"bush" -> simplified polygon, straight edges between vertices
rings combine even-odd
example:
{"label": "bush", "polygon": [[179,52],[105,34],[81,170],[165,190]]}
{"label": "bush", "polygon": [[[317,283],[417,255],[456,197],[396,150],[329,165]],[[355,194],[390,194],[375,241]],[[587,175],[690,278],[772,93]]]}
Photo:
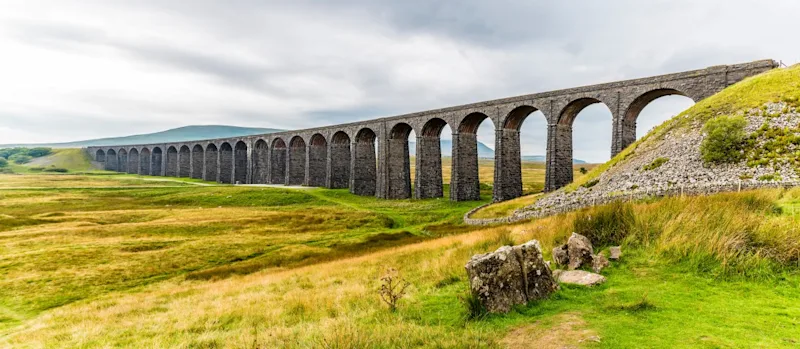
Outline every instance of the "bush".
{"label": "bush", "polygon": [[44,169],[44,172],[50,172],[63,173],[67,173],[68,171],[68,170],[64,168],[52,167],[50,168],[48,168]]}
{"label": "bush", "polygon": [[33,159],[30,156],[19,153],[12,155],[7,159],[12,161],[17,164],[24,164],[29,162]]}
{"label": "bush", "polygon": [[599,179],[595,179],[595,180],[590,181],[583,184],[582,186],[585,188],[591,188],[599,183]]}
{"label": "bush", "polygon": [[585,236],[596,246],[620,245],[623,241],[632,231],[635,224],[635,215],[632,206],[626,203],[617,202],[608,205],[602,206],[590,211],[583,211],[578,214],[573,223],[573,231],[577,233]]}
{"label": "bush", "polygon": [[649,164],[643,167],[644,172],[645,171],[650,171],[658,168],[664,164],[665,163],[669,161],[669,158],[659,157]]}
{"label": "bush", "polygon": [[585,174],[589,171],[584,167],[580,167],[579,171],[581,174]]}
{"label": "bush", "polygon": [[3,168],[8,166],[8,161],[4,158],[0,158],[0,168]]}
{"label": "bush", "polygon": [[38,147],[36,148],[28,149],[26,153],[29,156],[33,157],[33,158],[46,156],[52,153],[52,148]]}
{"label": "bush", "polygon": [[743,116],[720,116],[710,120],[705,124],[704,129],[706,136],[701,145],[700,149],[703,160],[707,163],[721,164],[722,163],[735,163],[740,161],[743,157],[742,150],[746,140],[745,127],[747,123]]}

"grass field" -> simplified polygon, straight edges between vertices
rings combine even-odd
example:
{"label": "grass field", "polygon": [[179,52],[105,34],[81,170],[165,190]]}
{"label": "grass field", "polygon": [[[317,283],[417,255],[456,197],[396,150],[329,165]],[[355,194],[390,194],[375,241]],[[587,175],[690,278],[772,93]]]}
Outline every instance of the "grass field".
{"label": "grass field", "polygon": [[[451,204],[447,200],[385,201],[351,196],[344,191],[194,186],[183,188],[2,190],[2,282],[0,343],[16,347],[288,347],[377,348],[508,347],[550,338],[544,347],[555,344],[613,348],[639,347],[644,339],[649,347],[793,347],[800,339],[800,309],[795,305],[800,293],[798,226],[800,217],[790,209],[800,204],[800,191],[764,191],[699,198],[675,198],[626,206],[636,214],[628,222],[617,208],[601,208],[517,225],[473,230],[457,225],[461,214],[475,204]],[[610,282],[595,289],[565,287],[549,300],[515,309],[510,315],[470,318],[463,302],[468,286],[463,267],[470,255],[492,250],[501,245],[539,239],[547,251],[574,230],[586,229],[587,215],[594,222],[618,222],[609,226],[590,226],[588,234],[602,246],[621,242],[626,256],[605,273]],[[413,286],[396,313],[389,311],[378,299],[379,278],[386,267],[397,267]],[[555,330],[556,337],[542,337]]]}
{"label": "grass field", "polygon": [[[488,189],[482,202],[453,203],[446,199],[389,201],[351,195],[344,190],[219,186],[189,180],[149,181],[147,177],[113,174],[72,175],[0,175],[0,334],[0,347],[365,348],[557,348],[567,346],[609,348],[661,347],[795,347],[800,341],[800,189],[759,191],[606,206],[514,225],[482,228],[461,225],[462,214],[490,198]],[[564,287],[550,299],[516,309],[507,315],[485,315],[467,310],[468,281],[463,266],[471,255],[491,251],[502,245],[540,239],[546,254],[575,230],[588,236],[602,249],[613,244],[623,245],[624,259],[604,272],[610,281],[597,288]],[[397,268],[412,286],[393,313],[378,298],[381,276],[388,267]],[[485,177],[492,167],[482,163],[481,174]]]}

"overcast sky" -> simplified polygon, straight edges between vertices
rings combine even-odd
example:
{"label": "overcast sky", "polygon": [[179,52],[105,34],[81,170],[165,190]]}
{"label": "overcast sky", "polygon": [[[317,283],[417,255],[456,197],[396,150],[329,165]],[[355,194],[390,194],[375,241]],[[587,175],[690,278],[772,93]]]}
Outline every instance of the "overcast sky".
{"label": "overcast sky", "polygon": [[[767,58],[782,60],[788,64],[800,61],[800,46],[797,41],[800,0],[643,1],[425,0],[270,1],[142,0],[21,1],[0,1],[0,143],[54,142],[145,133],[194,124],[218,124],[292,129],[368,119],[509,96]],[[593,161],[606,161],[610,151],[611,116],[604,105],[590,106],[575,121],[575,157]],[[639,121],[639,134],[693,104],[689,99],[674,96],[659,99],[646,109]],[[544,119],[534,114],[523,126],[523,153],[545,154]],[[486,123],[479,132],[479,139],[493,147],[493,129]]]}

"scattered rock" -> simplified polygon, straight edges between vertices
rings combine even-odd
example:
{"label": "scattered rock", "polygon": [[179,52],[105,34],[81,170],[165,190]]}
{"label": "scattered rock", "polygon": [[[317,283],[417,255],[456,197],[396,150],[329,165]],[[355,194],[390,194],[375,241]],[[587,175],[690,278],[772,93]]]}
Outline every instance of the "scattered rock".
{"label": "scattered rock", "polygon": [[566,244],[565,245],[558,247],[553,248],[552,255],[553,255],[553,259],[556,265],[565,266],[569,264],[568,248]]}
{"label": "scattered rock", "polygon": [[589,239],[582,235],[573,232],[567,243],[569,261],[568,265],[570,270],[578,269],[585,264],[589,264],[592,263],[593,248]]}
{"label": "scattered rock", "polygon": [[609,260],[605,257],[603,253],[599,253],[599,254],[593,256],[592,259],[592,268],[595,273],[600,273],[602,270],[610,265]]}
{"label": "scattered rock", "polygon": [[565,271],[559,274],[558,281],[564,284],[572,284],[586,286],[592,286],[601,284],[605,282],[606,278],[601,275],[594,273],[584,271],[580,270],[572,270],[570,271]]}
{"label": "scattered rock", "polygon": [[469,277],[472,293],[479,298],[487,311],[495,313],[506,313],[515,305],[525,304],[529,301],[547,298],[558,286],[553,277],[549,267],[544,260],[538,240],[533,240],[525,244],[511,247],[506,245],[491,253],[473,256],[465,266]]}
{"label": "scattered rock", "polygon": [[615,246],[610,248],[610,257],[608,257],[612,260],[617,260],[621,257],[622,253],[621,250],[621,246]]}
{"label": "scattered rock", "polygon": [[472,293],[479,298],[481,302],[488,311],[493,313],[508,312],[514,305],[526,303],[523,280],[522,268],[511,246],[504,246],[492,253],[477,255],[473,256],[465,266],[468,274]]}

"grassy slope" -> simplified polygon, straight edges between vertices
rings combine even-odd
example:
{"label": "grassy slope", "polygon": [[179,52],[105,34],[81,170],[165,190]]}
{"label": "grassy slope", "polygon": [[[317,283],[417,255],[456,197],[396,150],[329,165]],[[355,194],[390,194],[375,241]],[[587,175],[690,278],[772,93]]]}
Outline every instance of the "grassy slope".
{"label": "grassy slope", "polygon": [[776,69],[744,80],[725,89],[721,92],[699,102],[690,108],[655,128],[645,136],[621,152],[608,162],[595,168],[585,176],[576,180],[565,189],[574,190],[585,183],[594,179],[620,162],[635,155],[635,149],[643,143],[657,140],[670,132],[699,123],[703,124],[711,118],[721,115],[732,115],[745,112],[752,109],[761,108],[764,104],[772,102],[784,102],[794,106],[800,106],[800,64],[788,68]]}
{"label": "grassy slope", "polygon": [[[757,108],[761,108],[764,104],[772,102],[783,102],[795,106],[800,106],[800,64],[789,68],[773,70],[757,76],[749,78],[729,87],[717,94],[703,100],[676,116],[660,125],[606,163],[595,166],[584,176],[575,176],[575,180],[563,189],[567,191],[574,191],[582,185],[595,179],[618,164],[636,156],[636,149],[642,144],[659,140],[668,133],[700,123],[702,124],[713,117],[721,115],[733,115]],[[475,213],[474,218],[493,218],[507,216],[515,210],[531,204],[536,199],[532,198],[522,198],[512,202],[494,204]]]}
{"label": "grassy slope", "polygon": [[[654,347],[794,347],[800,340],[800,310],[795,303],[800,294],[798,227],[800,216],[776,207],[792,207],[800,203],[800,190],[787,191],[771,190],[692,198],[673,198],[630,206],[636,212],[635,220],[625,223],[622,237],[624,259],[605,272],[609,283],[593,289],[566,286],[549,300],[518,308],[510,314],[466,321],[467,311],[461,300],[469,286],[462,266],[469,256],[494,249],[503,244],[539,239],[546,251],[565,240],[584,216],[603,217],[614,209],[602,208],[512,226],[488,228],[477,232],[438,239],[358,257],[289,270],[272,270],[216,281],[172,279],[128,292],[111,292],[96,299],[60,307],[30,321],[0,338],[15,346],[49,345],[79,347],[127,346],[168,347],[365,347],[388,348],[500,347],[506,333],[521,326],[554,327],[564,313],[574,314],[584,321],[570,334],[580,338],[583,330],[598,336],[601,342],[568,343],[582,346],[611,348]],[[381,272],[388,266],[397,267],[413,285],[397,313],[389,312],[377,297]]]}

